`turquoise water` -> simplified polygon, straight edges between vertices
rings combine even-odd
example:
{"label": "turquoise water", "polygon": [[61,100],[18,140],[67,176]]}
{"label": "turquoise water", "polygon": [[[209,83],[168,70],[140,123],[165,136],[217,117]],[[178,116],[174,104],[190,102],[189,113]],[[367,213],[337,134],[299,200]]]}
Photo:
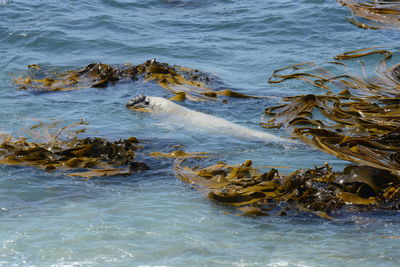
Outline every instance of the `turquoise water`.
{"label": "turquoise water", "polygon": [[[34,124],[36,120],[58,119],[70,123],[84,119],[91,123],[85,135],[117,139],[135,136],[149,144],[140,157],[150,165],[150,171],[129,176],[85,182],[62,175],[24,167],[0,166],[0,265],[9,266],[332,266],[337,265],[394,266],[400,263],[400,240],[381,237],[400,236],[399,213],[361,213],[346,215],[340,220],[331,222],[310,216],[249,218],[232,215],[230,209],[210,202],[188,185],[175,178],[171,167],[172,161],[161,161],[145,156],[151,150],[166,151],[181,143],[187,151],[208,151],[216,156],[203,162],[208,165],[220,159],[234,164],[251,158],[256,166],[290,166],[289,170],[320,165],[327,161],[340,171],[347,163],[304,146],[289,147],[245,141],[186,127],[184,122],[169,121],[165,117],[131,112],[125,108],[126,100],[139,94],[169,97],[167,92],[150,83],[122,83],[103,89],[90,88],[72,92],[37,93],[17,90],[11,79],[25,72],[28,64],[38,64],[62,69],[83,67],[92,62],[119,64],[127,62],[139,64],[149,59],[200,69],[216,77],[228,87],[243,93],[276,97],[268,99],[248,100],[234,99],[225,105],[184,102],[187,107],[225,118],[256,130],[264,107],[279,103],[279,97],[305,93],[317,93],[317,89],[298,82],[276,85],[265,83],[274,69],[301,62],[330,60],[335,55],[346,51],[373,46],[383,46],[396,52],[392,62],[398,62],[399,31],[367,31],[354,27],[344,19],[350,12],[333,1],[304,0],[300,1],[178,0],[119,1],[115,0],[79,1],[0,1],[0,94],[2,106],[0,110],[0,131],[13,132]],[[274,134],[285,136],[285,130],[270,130]]]}

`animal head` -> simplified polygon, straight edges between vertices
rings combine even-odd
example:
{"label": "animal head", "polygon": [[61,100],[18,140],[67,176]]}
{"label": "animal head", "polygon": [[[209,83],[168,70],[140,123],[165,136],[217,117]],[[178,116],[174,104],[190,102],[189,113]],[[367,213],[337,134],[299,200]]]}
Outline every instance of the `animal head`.
{"label": "animal head", "polygon": [[151,112],[160,113],[182,113],[185,108],[176,104],[173,102],[167,99],[161,97],[149,96],[145,96],[141,95],[136,97],[135,97],[128,101],[126,105],[128,108],[133,109],[137,111]]}
{"label": "animal head", "polygon": [[143,95],[139,95],[129,100],[126,105],[129,108],[141,111],[148,111],[149,106],[150,102],[149,98]]}

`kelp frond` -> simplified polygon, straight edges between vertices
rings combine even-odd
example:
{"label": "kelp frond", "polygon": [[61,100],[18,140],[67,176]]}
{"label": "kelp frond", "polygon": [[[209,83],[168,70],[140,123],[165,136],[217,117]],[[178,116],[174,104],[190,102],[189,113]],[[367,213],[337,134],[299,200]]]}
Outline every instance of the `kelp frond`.
{"label": "kelp frond", "polygon": [[[288,79],[295,79],[308,82],[318,88],[323,88],[326,94],[322,95],[310,94],[284,98],[285,104],[266,108],[264,113],[271,118],[263,126],[268,127],[289,127],[297,138],[323,151],[342,159],[390,171],[396,174],[400,174],[400,104],[399,64],[390,67],[386,65],[392,54],[390,51],[373,49],[361,49],[336,56],[335,59],[340,60],[339,64],[335,63],[337,73],[325,71],[323,67],[312,70],[306,70],[310,63],[301,65],[301,72],[297,64],[283,69],[290,70],[294,73],[284,75],[278,74],[280,70],[273,73],[271,79],[277,82],[283,82]],[[382,59],[376,63],[375,72],[371,74],[362,66],[363,75],[353,74],[340,68],[345,66],[344,62],[356,58],[368,57],[373,55],[383,55]]]}
{"label": "kelp frond", "polygon": [[346,7],[350,9],[352,17],[347,18],[348,21],[358,27],[364,29],[382,29],[386,28],[395,29],[400,29],[400,1],[394,0],[338,0],[339,4]]}

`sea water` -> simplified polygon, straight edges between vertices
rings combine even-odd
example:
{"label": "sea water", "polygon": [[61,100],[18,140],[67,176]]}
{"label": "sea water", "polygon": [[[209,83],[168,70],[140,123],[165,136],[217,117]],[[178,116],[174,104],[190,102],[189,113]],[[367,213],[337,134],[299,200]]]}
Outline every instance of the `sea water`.
{"label": "sea water", "polygon": [[[0,131],[13,134],[40,121],[56,120],[73,123],[83,119],[90,123],[84,136],[99,136],[113,140],[135,136],[147,144],[140,157],[152,170],[127,176],[85,181],[28,167],[0,166],[0,265],[5,266],[339,266],[397,266],[400,260],[400,239],[383,238],[400,236],[398,212],[375,212],[351,214],[341,220],[329,221],[314,216],[272,217],[251,218],[237,216],[227,207],[213,203],[174,176],[171,160],[156,160],[145,155],[151,151],[169,151],[176,145],[182,145],[185,151],[211,152],[214,157],[197,163],[202,166],[221,160],[233,165],[251,159],[255,166],[288,166],[282,172],[329,163],[337,170],[341,170],[347,163],[306,146],[285,146],[244,141],[186,126],[184,122],[172,122],[162,116],[132,112],[124,107],[131,97],[141,94],[169,97],[168,92],[151,83],[125,82],[104,88],[88,88],[76,91],[42,93],[18,90],[11,80],[26,72],[28,63],[63,69],[77,69],[94,62],[113,64],[131,63],[138,64],[153,58],[163,62],[199,69],[216,77],[226,86],[242,93],[272,97],[257,100],[230,99],[227,104],[184,102],[187,107],[224,118],[248,127],[262,130],[258,125],[264,107],[278,104],[283,96],[323,92],[298,81],[275,85],[268,84],[267,79],[275,69],[302,62],[330,61],[334,55],[356,49],[374,46],[383,46],[395,52],[399,49],[399,32],[391,30],[362,30],[345,21],[350,12],[334,1],[323,0],[275,1],[205,0],[161,0],[25,1],[0,1]],[[284,129],[268,131],[279,136],[288,136]],[[397,63],[399,58],[396,53],[392,63]]]}

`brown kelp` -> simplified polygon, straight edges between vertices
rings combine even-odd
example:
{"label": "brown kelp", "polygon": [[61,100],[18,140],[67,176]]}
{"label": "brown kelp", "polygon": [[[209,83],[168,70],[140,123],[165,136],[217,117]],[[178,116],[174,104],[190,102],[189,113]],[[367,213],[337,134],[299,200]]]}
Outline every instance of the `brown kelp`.
{"label": "brown kelp", "polygon": [[400,181],[390,172],[365,166],[357,166],[353,165],[346,167],[343,172],[334,172],[328,164],[324,166],[311,169],[299,170],[284,176],[274,169],[264,173],[253,167],[252,162],[248,160],[241,164],[231,165],[221,162],[204,168],[184,166],[181,159],[175,165],[174,169],[177,176],[182,180],[192,185],[210,199],[223,204],[238,208],[242,214],[255,216],[272,215],[295,215],[301,213],[311,213],[324,218],[333,219],[337,211],[345,209],[356,211],[383,209],[398,209],[400,202]]}
{"label": "brown kelp", "polygon": [[237,97],[242,98],[259,97],[246,95],[227,89],[215,90],[211,89],[211,85],[215,79],[209,75],[196,69],[162,63],[152,59],[138,65],[126,64],[119,66],[113,66],[101,63],[92,63],[83,68],[76,70],[59,71],[50,69],[44,69],[38,65],[34,64],[28,66],[29,70],[27,74],[14,80],[21,90],[31,89],[43,91],[68,91],[91,87],[106,87],[122,80],[136,81],[140,80],[146,82],[154,82],[175,95],[172,99],[181,101],[187,99],[195,101],[218,100],[218,96]]}
{"label": "brown kelp", "polygon": [[91,87],[105,87],[110,83],[114,83],[125,77],[128,78],[135,78],[135,69],[128,67],[121,70],[117,68],[114,68],[109,65],[100,63],[93,63],[81,69],[75,70],[69,70],[62,72],[54,69],[44,68],[35,64],[28,65],[29,70],[27,74],[21,77],[14,79],[14,81],[22,90],[31,89],[42,91],[68,91]]}
{"label": "brown kelp", "polygon": [[363,29],[381,29],[383,28],[400,29],[400,1],[396,0],[337,0],[341,5],[349,8],[353,17],[346,19],[351,23]]}
{"label": "brown kelp", "polygon": [[68,129],[74,126],[86,124],[82,122],[66,126],[61,126],[60,122],[45,123],[41,122],[26,131],[24,135],[16,138],[11,135],[3,134],[0,140],[0,164],[19,166],[31,166],[50,171],[67,171],[67,175],[89,178],[96,176],[127,175],[136,171],[147,170],[148,166],[143,163],[135,161],[135,151],[141,147],[138,140],[134,137],[122,140],[112,141],[97,137],[80,139],[76,136],[84,129],[73,131]]}
{"label": "brown kelp", "polygon": [[[326,94],[309,94],[290,97],[283,99],[286,103],[265,109],[265,114],[272,117],[262,126],[267,127],[278,127],[285,126],[292,130],[293,135],[306,143],[310,144],[324,152],[334,155],[342,159],[389,171],[399,176],[400,172],[400,89],[398,65],[387,67],[386,63],[392,55],[390,51],[373,49],[363,49],[342,54],[335,57],[339,61],[326,63],[341,67],[345,66],[344,60],[369,56],[383,55],[383,59],[379,61],[373,74],[368,75],[362,66],[363,75],[351,74],[340,69],[341,73],[335,74],[322,67],[307,70],[307,66],[316,65],[309,63],[295,65],[275,71],[270,79],[271,83],[278,83],[290,79],[296,79],[303,80],[317,87],[325,90]],[[282,70],[293,72],[288,74],[282,74]]]}

